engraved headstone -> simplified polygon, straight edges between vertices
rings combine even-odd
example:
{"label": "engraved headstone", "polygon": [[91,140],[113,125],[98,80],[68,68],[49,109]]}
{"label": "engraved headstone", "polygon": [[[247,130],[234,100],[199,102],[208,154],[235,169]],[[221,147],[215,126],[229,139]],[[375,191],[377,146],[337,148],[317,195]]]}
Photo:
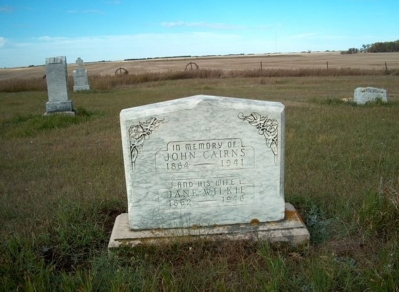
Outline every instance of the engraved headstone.
{"label": "engraved headstone", "polygon": [[[261,223],[283,220],[288,212],[284,197],[284,105],[278,102],[272,102],[224,97],[197,95],[190,97],[122,110],[120,114],[123,153],[128,202],[128,214],[122,214],[117,218],[109,247],[116,247],[120,241],[130,237],[137,239],[170,236],[156,233],[190,227],[190,232],[226,234],[230,232],[250,234],[249,226]],[[246,231],[233,230],[233,225],[241,224]],[[282,228],[273,223],[273,228],[278,228],[280,237]],[[262,235],[271,234],[268,228]],[[305,239],[309,236],[306,229]],[[213,227],[204,231],[205,227]]]}
{"label": "engraved headstone", "polygon": [[80,57],[75,61],[78,65],[77,69],[73,71],[74,84],[73,89],[75,91],[90,90],[90,86],[88,82],[88,75],[87,70],[83,68],[83,61]]}
{"label": "engraved headstone", "polygon": [[383,102],[387,102],[387,97],[386,90],[384,89],[375,88],[371,87],[359,87],[355,89],[354,94],[354,102],[358,104],[364,104],[368,102],[374,102],[378,99],[379,99]]}
{"label": "engraved headstone", "polygon": [[67,64],[65,56],[60,56],[58,57],[46,58],[46,76],[48,96],[49,100],[46,104],[46,114],[59,113],[74,114],[73,104],[68,95],[68,87]]}

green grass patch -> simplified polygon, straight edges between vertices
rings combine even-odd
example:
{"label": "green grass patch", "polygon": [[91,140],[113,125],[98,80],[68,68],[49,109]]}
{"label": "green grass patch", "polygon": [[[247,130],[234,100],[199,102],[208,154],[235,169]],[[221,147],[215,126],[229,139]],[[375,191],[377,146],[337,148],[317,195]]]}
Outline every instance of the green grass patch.
{"label": "green grass patch", "polygon": [[86,122],[96,114],[81,107],[77,109],[77,116],[71,116],[60,114],[55,114],[44,116],[45,115],[23,114],[17,114],[11,118],[2,120],[0,126],[0,137],[5,138],[12,138],[33,137],[42,132],[47,132],[51,130],[64,128]]}

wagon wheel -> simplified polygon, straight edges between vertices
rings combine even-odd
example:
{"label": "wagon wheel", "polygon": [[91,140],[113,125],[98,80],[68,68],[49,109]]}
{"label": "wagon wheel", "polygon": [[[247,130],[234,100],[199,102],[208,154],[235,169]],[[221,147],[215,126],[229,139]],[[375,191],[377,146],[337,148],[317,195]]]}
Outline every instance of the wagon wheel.
{"label": "wagon wheel", "polygon": [[194,62],[190,62],[186,65],[185,70],[186,71],[199,70],[199,66],[195,63]]}
{"label": "wagon wheel", "polygon": [[120,68],[122,67],[118,68],[115,72],[116,75],[124,75],[122,74],[127,75],[128,73],[128,71],[124,68]]}

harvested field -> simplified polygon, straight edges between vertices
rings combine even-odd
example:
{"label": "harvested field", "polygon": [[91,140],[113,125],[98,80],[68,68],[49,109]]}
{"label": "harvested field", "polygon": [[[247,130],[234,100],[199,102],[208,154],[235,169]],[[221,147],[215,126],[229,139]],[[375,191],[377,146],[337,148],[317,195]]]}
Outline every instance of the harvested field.
{"label": "harvested field", "polygon": [[[294,69],[309,68],[313,69],[326,68],[328,63],[328,68],[347,68],[374,69],[378,70],[385,69],[386,62],[388,69],[399,69],[399,53],[377,53],[341,54],[338,52],[326,52],[324,53],[303,53],[281,54],[250,55],[236,56],[195,57],[187,58],[171,58],[128,61],[96,62],[85,63],[85,67],[89,72],[89,74],[114,75],[116,70],[121,67],[126,69],[131,74],[137,74],[153,72],[183,71],[189,62],[194,62],[202,69],[223,70],[227,71],[234,70],[250,70],[263,68],[264,69]],[[0,69],[0,80],[19,78],[43,77],[45,73],[45,66],[37,66],[31,67]],[[73,60],[69,60],[68,73],[72,77],[72,72],[77,66]],[[83,60],[86,58],[81,56]]]}

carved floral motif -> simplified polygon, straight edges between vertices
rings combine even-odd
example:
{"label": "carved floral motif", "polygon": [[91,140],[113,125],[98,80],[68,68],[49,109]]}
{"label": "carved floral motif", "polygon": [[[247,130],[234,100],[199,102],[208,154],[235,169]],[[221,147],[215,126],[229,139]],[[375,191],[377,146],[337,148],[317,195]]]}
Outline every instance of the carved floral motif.
{"label": "carved floral motif", "polygon": [[156,118],[150,118],[143,122],[139,122],[139,125],[134,125],[129,128],[130,148],[131,159],[134,171],[136,161],[139,154],[143,147],[144,141],[149,139],[153,131],[158,128],[160,124],[168,122],[169,118],[165,117],[164,119],[160,120]]}
{"label": "carved floral motif", "polygon": [[266,145],[273,151],[275,163],[277,162],[278,148],[278,123],[276,119],[271,119],[267,116],[263,116],[258,113],[254,112],[247,116],[242,113],[238,113],[238,118],[248,122],[257,128],[260,135],[264,135],[266,141]]}

